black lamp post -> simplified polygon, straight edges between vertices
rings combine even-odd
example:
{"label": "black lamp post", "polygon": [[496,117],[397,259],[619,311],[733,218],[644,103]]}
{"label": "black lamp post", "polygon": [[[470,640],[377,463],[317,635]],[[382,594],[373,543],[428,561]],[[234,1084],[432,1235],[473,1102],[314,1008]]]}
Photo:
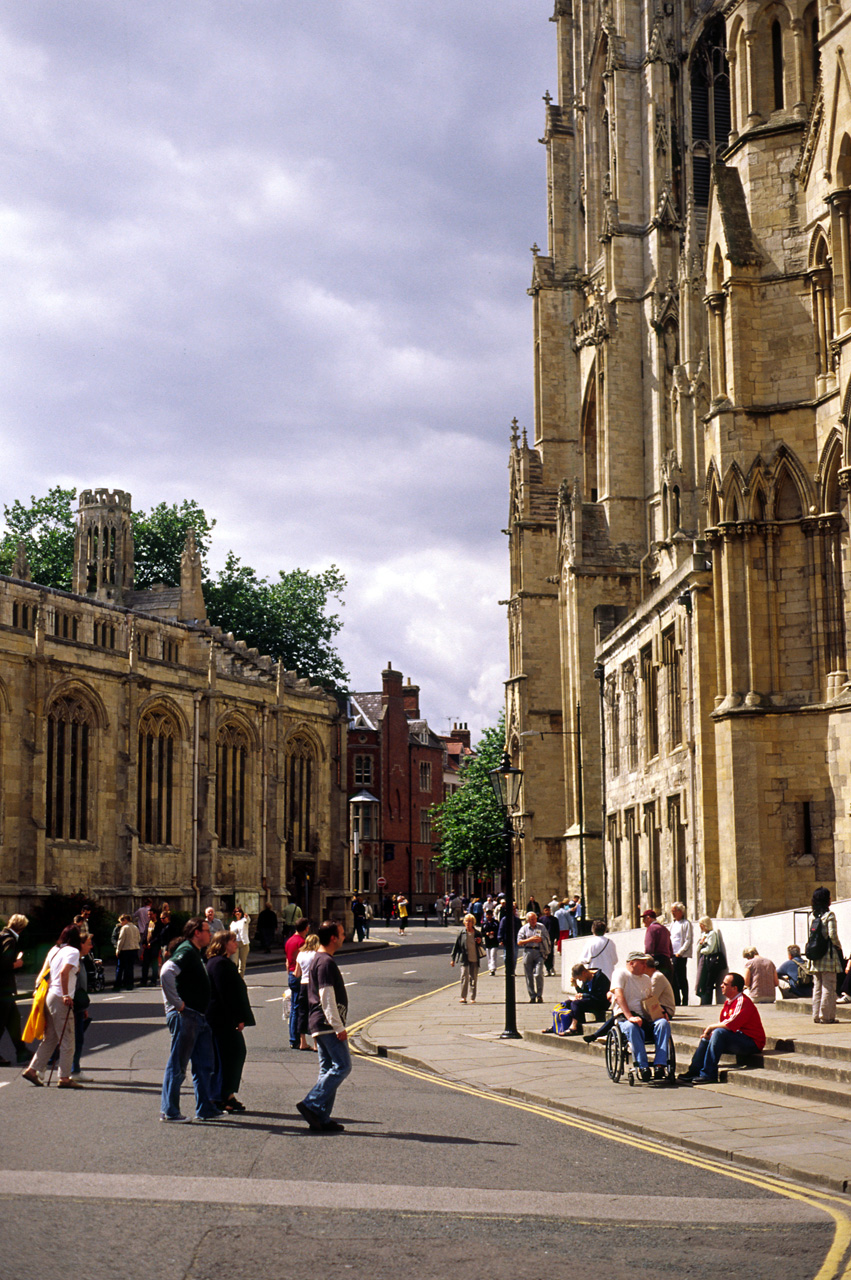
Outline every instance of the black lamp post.
{"label": "black lamp post", "polygon": [[517,810],[519,805],[522,770],[512,767],[509,755],[505,751],[501,765],[489,772],[490,781],[504,817],[503,831],[505,850],[505,900],[503,917],[506,921],[505,942],[505,1028],[500,1038],[521,1039],[516,1025],[515,974],[516,945],[514,926],[513,861],[514,830],[512,824],[512,816]]}

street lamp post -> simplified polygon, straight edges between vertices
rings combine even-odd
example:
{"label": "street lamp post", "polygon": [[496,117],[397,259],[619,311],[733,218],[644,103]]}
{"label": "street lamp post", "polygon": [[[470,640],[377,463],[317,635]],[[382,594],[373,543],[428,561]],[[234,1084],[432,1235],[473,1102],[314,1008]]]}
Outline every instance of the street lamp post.
{"label": "street lamp post", "polygon": [[513,858],[514,846],[514,830],[511,817],[518,810],[522,777],[522,770],[512,767],[508,753],[504,752],[501,765],[490,771],[488,776],[503,814],[503,831],[505,851],[505,897],[503,917],[506,921],[505,940],[505,1028],[500,1038],[515,1039],[521,1038],[516,1026],[515,974],[516,946],[514,924]]}

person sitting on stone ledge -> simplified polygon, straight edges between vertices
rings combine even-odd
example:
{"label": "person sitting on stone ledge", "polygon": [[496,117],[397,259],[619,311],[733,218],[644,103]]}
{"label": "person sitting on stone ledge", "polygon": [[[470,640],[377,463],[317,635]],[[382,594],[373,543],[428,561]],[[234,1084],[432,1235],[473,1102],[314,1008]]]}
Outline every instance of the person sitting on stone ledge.
{"label": "person sitting on stone ledge", "polygon": [[784,998],[812,998],[812,975],[807,972],[806,965],[799,946],[792,944],[787,947],[788,959],[776,969],[781,982],[781,993]]}
{"label": "person sitting on stone ledge", "polygon": [[758,1010],[749,997],[744,994],[745,981],[742,975],[730,971],[723,978],[720,985],[724,999],[719,1022],[708,1025],[704,1030],[687,1071],[678,1075],[678,1083],[688,1085],[718,1084],[718,1067],[721,1056],[726,1053],[740,1057],[761,1052],[765,1045],[766,1036]]}
{"label": "person sitting on stone ledge", "polygon": [[644,960],[647,973],[651,980],[651,993],[663,1008],[668,1019],[673,1019],[676,1011],[676,1003],[673,988],[667,977],[658,966],[655,957],[649,956]]}
{"label": "person sitting on stone ledge", "polygon": [[760,955],[754,946],[744,948],[743,955],[747,962],[744,975],[746,992],[754,1003],[774,1003],[776,998],[775,991],[781,987],[773,961]]}
{"label": "person sitting on stone ledge", "polygon": [[573,966],[571,973],[573,985],[579,995],[568,1004],[572,1020],[567,1030],[558,1034],[566,1036],[582,1035],[586,1015],[593,1014],[601,1022],[605,1020],[608,1012],[608,1003],[607,998],[610,987],[609,979],[602,970],[592,970],[581,962]]}

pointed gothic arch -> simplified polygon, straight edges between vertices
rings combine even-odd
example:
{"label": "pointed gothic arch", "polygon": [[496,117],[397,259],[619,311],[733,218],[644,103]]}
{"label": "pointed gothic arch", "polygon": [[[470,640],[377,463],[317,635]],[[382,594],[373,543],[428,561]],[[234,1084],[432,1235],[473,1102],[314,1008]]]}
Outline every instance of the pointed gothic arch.
{"label": "pointed gothic arch", "polygon": [[842,436],[838,428],[834,428],[824,446],[817,474],[817,481],[819,489],[819,509],[823,512],[839,512],[844,504],[844,496],[839,481],[839,472],[842,465],[843,451]]}
{"label": "pointed gothic arch", "polygon": [[141,844],[158,847],[169,847],[175,845],[178,826],[176,819],[176,802],[180,758],[181,726],[176,707],[168,700],[156,699],[140,714],[138,726],[137,779],[137,827]]}
{"label": "pointed gothic arch", "polygon": [[581,425],[583,468],[583,496],[586,501],[594,502],[598,501],[599,487],[598,412],[597,393],[597,363],[595,359],[587,382],[582,412]]}

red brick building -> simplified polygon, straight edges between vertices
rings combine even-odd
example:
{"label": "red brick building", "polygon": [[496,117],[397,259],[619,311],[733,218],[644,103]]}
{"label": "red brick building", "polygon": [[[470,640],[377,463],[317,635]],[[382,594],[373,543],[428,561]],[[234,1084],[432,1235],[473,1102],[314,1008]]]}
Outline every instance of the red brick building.
{"label": "red brick building", "polygon": [[[351,836],[357,835],[358,865],[354,866],[354,838],[350,842],[352,850],[352,886],[360,888],[375,906],[381,893],[405,893],[412,916],[422,913],[417,908],[431,907],[444,885],[443,871],[432,859],[438,855],[433,845],[430,808],[444,799],[445,771],[448,759],[447,744],[455,738],[440,738],[420,715],[419,687],[403,681],[403,674],[389,667],[382,672],[382,691],[349,694],[348,783]],[[377,884],[382,876],[387,882],[383,888]]]}

